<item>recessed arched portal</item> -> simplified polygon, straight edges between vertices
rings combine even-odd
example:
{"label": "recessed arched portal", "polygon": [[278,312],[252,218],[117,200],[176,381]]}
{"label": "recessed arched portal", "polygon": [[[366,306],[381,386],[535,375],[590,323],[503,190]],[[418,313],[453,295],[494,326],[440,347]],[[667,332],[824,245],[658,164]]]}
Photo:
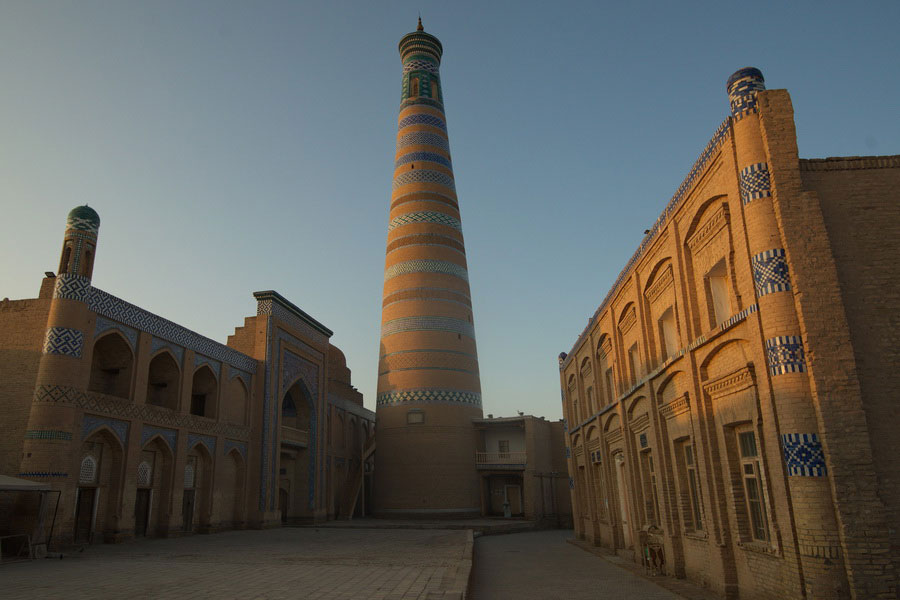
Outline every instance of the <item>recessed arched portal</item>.
{"label": "recessed arched portal", "polygon": [[133,369],[133,358],[131,347],[119,333],[114,331],[104,335],[94,343],[92,355],[91,371],[88,390],[125,399],[130,398]]}
{"label": "recessed arched portal", "polygon": [[82,444],[78,456],[78,486],[76,490],[74,531],[73,538],[76,543],[90,543],[98,540],[97,533],[115,530],[117,508],[121,500],[122,484],[121,474],[123,450],[118,438],[106,428],[101,428],[86,439]]}
{"label": "recessed arched portal", "polygon": [[315,434],[312,427],[314,420],[314,401],[307,387],[302,380],[298,380],[287,390],[282,398],[280,408],[279,504],[283,522],[296,523],[311,519],[313,515],[314,462]]}

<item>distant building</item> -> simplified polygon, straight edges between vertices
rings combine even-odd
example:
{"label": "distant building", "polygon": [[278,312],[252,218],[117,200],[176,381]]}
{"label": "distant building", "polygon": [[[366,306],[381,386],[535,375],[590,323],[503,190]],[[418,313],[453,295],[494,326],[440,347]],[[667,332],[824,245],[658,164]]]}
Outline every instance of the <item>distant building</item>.
{"label": "distant building", "polygon": [[572,510],[566,466],[563,421],[552,422],[529,415],[495,418],[489,414],[485,419],[474,420],[477,440],[476,465],[480,480],[482,515],[521,517],[551,526],[572,527]]}
{"label": "distant building", "polygon": [[671,575],[688,578],[732,598],[897,598],[900,555],[900,451],[896,399],[900,384],[900,348],[896,337],[900,293],[900,156],[799,159],[791,100],[786,90],[765,90],[761,72],[752,68],[738,70],[727,83],[733,113],[717,130],[685,180],[624,269],[568,355],[559,356],[576,534]]}
{"label": "distant building", "polygon": [[[223,345],[90,285],[100,220],[95,210],[82,205],[68,215],[58,275],[47,273],[36,299],[0,301],[0,473],[46,483],[61,494],[54,535],[63,542],[83,543],[300,522],[317,522],[362,511],[369,491],[363,484],[374,432],[374,413],[363,407],[362,395],[353,388],[342,352],[328,342],[333,332],[274,291],[256,292],[257,314],[248,318]],[[12,505],[0,506],[0,535],[22,526]]]}

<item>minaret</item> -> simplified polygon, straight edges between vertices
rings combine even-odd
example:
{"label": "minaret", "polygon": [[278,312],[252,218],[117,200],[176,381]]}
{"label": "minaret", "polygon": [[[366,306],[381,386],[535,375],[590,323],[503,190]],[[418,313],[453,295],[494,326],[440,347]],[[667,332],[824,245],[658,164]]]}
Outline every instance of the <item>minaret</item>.
{"label": "minaret", "polygon": [[475,462],[475,438],[472,419],[482,417],[480,385],[472,311],[459,209],[455,189],[439,73],[442,45],[436,37],[424,32],[420,18],[417,30],[404,36],[398,44],[402,62],[402,99],[400,107],[386,255],[376,414],[377,438],[375,500],[375,513],[384,516],[465,516],[481,513]]}

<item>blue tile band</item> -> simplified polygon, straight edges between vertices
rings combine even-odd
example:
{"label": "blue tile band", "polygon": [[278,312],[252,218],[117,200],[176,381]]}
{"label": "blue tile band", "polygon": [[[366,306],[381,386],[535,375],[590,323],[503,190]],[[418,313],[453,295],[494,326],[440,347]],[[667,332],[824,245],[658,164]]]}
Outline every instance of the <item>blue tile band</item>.
{"label": "blue tile band", "polygon": [[414,132],[397,137],[397,148],[400,149],[410,146],[419,145],[426,145],[435,147],[443,150],[449,153],[449,143],[446,137],[440,134],[423,132]]}
{"label": "blue tile band", "polygon": [[804,372],[806,371],[805,358],[805,353],[802,340],[799,336],[778,336],[765,341],[767,360],[770,372],[773,376],[782,374]]}
{"label": "blue tile band", "polygon": [[415,331],[439,331],[455,333],[474,339],[474,326],[467,321],[451,317],[433,316],[415,316],[389,320],[382,324],[381,333],[381,338],[400,333]]}
{"label": "blue tile band", "polygon": [[398,130],[413,125],[426,125],[435,127],[446,132],[447,130],[446,124],[444,120],[436,116],[426,113],[420,113],[406,116],[398,122]]}
{"label": "blue tile band", "polygon": [[740,171],[740,191],[743,204],[746,205],[752,201],[758,199],[772,196],[771,189],[771,182],[770,173],[766,162],[762,162],[749,165]]}
{"label": "blue tile band", "polygon": [[378,394],[376,404],[380,406],[388,406],[392,405],[418,403],[464,404],[476,406],[481,406],[481,393],[451,389],[428,388],[423,389],[395,390]]}
{"label": "blue tile band", "polygon": [[824,477],[827,473],[823,448],[816,433],[804,434],[782,434],[785,462],[790,476],[801,476]]}
{"label": "blue tile band", "polygon": [[395,161],[395,168],[413,162],[431,162],[439,164],[448,168],[453,168],[450,159],[440,154],[430,152],[418,151],[408,153],[401,156]]}
{"label": "blue tile band", "polygon": [[435,211],[418,211],[399,215],[391,220],[388,227],[388,232],[398,227],[413,224],[431,223],[448,226],[461,232],[461,223],[459,219],[441,212]]}
{"label": "blue tile band", "polygon": [[395,190],[402,186],[417,183],[431,183],[445,186],[455,191],[455,185],[453,177],[442,172],[438,171],[423,169],[413,169],[415,170],[406,171],[395,177],[392,183],[392,188]]}
{"label": "blue tile band", "polygon": [[784,249],[773,249],[754,255],[751,259],[755,288],[758,297],[777,292],[782,292],[791,290],[790,278]]}
{"label": "blue tile band", "polygon": [[456,277],[468,282],[467,270],[463,267],[453,262],[436,260],[420,259],[407,261],[397,263],[385,269],[384,281],[387,281],[397,276],[415,273],[433,273],[449,275]]}
{"label": "blue tile band", "polygon": [[82,332],[76,329],[60,327],[49,327],[46,333],[43,349],[43,354],[53,354],[69,356],[75,358],[81,358],[82,354],[84,340],[84,336]]}

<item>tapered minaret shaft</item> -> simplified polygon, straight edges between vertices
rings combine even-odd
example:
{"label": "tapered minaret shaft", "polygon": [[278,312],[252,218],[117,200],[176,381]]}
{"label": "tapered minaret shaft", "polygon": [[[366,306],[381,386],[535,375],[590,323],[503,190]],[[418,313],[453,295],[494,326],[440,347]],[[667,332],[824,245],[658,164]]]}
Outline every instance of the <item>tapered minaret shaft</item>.
{"label": "tapered minaret shaft", "polygon": [[423,31],[420,20],[418,30],[403,37],[399,45],[403,68],[402,91],[386,254],[377,401],[376,508],[377,514],[414,516],[479,514],[480,502],[474,461],[475,439],[472,419],[482,417],[480,386],[472,310],[459,208],[456,195],[439,72],[442,47],[438,39]]}

